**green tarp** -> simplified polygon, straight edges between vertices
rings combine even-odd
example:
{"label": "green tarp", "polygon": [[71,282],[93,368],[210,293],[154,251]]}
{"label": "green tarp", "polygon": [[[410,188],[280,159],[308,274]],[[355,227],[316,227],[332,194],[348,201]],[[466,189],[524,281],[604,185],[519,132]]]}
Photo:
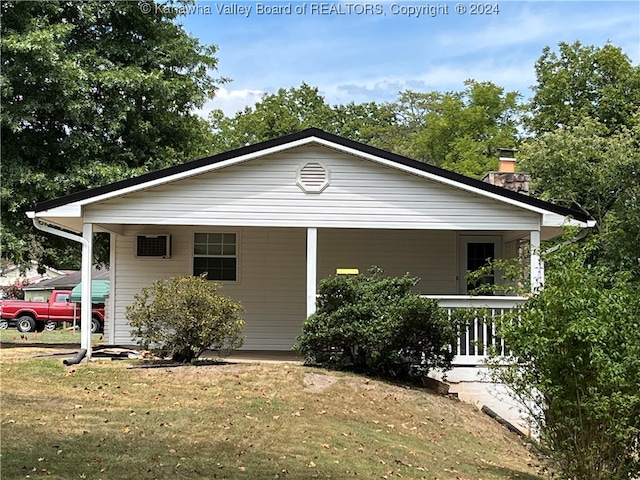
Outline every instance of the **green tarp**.
{"label": "green tarp", "polygon": [[[110,288],[110,284],[108,280],[92,280],[92,303],[105,303],[105,295],[109,294]],[[71,302],[81,302],[81,296],[82,282],[73,288],[70,299]]]}

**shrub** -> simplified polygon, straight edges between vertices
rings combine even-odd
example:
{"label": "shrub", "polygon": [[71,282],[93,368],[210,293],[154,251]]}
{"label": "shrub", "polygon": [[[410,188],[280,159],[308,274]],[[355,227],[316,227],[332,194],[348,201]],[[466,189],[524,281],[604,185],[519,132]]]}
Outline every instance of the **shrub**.
{"label": "shrub", "polygon": [[629,271],[611,271],[606,265],[594,263],[596,250],[593,244],[565,246],[553,253],[545,256],[547,274],[544,290],[531,298],[518,309],[498,321],[499,334],[505,339],[512,353],[507,359],[494,357],[494,380],[506,383],[529,411],[540,427],[541,441],[558,470],[560,478],[575,479],[605,480],[640,478],[640,288]]}
{"label": "shrub", "polygon": [[419,280],[408,275],[395,278],[384,277],[381,270],[372,268],[369,275],[333,276],[320,281],[316,312],[303,323],[303,332],[294,348],[310,362],[333,368],[350,368],[376,374],[402,376],[412,373],[424,374],[432,368],[450,369],[454,353],[451,348],[459,334],[459,325],[448,318],[446,312],[439,308],[436,301],[421,297],[412,290]]}
{"label": "shrub", "polygon": [[241,347],[243,343],[242,332],[244,328],[244,321],[238,314],[243,310],[241,304],[218,294],[219,284],[207,281],[204,276],[198,277],[183,275],[157,281],[150,287],[142,288],[141,293],[136,295],[133,304],[127,307],[126,316],[132,328],[132,332],[138,339],[138,343],[142,348],[149,349],[159,356],[166,357],[171,356],[174,361],[187,362],[199,357],[205,350],[232,350]]}

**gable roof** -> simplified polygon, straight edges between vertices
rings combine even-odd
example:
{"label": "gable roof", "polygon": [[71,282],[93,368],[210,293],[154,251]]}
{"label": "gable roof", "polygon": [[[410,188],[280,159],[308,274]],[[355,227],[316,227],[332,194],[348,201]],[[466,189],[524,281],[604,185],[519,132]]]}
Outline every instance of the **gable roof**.
{"label": "gable roof", "polygon": [[146,185],[172,181],[179,178],[196,174],[235,160],[254,156],[310,143],[314,140],[318,143],[352,153],[375,157],[399,168],[423,173],[425,177],[429,177],[447,184],[468,190],[483,192],[488,196],[501,198],[509,203],[516,203],[522,206],[553,213],[587,223],[591,219],[584,213],[512,191],[469,177],[384,150],[329,133],[316,128],[310,128],[295,133],[196,160],[109,184],[35,204],[35,212],[41,212],[75,203],[84,204],[139,189],[144,189]]}

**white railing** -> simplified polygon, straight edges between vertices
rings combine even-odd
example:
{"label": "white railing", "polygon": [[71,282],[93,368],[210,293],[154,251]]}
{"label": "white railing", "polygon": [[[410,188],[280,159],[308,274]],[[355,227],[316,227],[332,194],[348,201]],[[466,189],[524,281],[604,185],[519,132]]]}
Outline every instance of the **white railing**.
{"label": "white railing", "polygon": [[466,331],[459,337],[458,342],[456,356],[453,361],[453,365],[467,366],[484,364],[488,354],[488,347],[496,345],[501,354],[506,354],[504,340],[496,336],[495,319],[527,300],[527,297],[511,296],[480,296],[458,295],[423,295],[424,297],[437,300],[440,307],[445,308],[450,316],[455,309],[466,308],[483,308],[487,316],[479,316],[473,319]]}

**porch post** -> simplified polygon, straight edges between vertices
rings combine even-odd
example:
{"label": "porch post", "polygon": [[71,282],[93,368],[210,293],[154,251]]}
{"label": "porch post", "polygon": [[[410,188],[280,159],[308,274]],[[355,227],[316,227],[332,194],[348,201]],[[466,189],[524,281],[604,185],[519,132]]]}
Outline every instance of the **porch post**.
{"label": "porch post", "polygon": [[82,282],[81,297],[81,349],[87,349],[86,359],[89,361],[91,354],[91,329],[92,307],[91,297],[92,293],[92,249],[93,227],[92,223],[83,223],[83,229],[82,236],[85,241],[82,244],[81,282]]}
{"label": "porch post", "polygon": [[530,272],[531,292],[534,293],[541,289],[544,283],[544,265],[540,257],[540,230],[535,230],[530,232]]}
{"label": "porch post", "polygon": [[307,306],[306,311],[307,317],[314,313],[316,309],[317,283],[317,228],[313,227],[309,227],[307,231],[307,285],[306,289],[307,295]]}

